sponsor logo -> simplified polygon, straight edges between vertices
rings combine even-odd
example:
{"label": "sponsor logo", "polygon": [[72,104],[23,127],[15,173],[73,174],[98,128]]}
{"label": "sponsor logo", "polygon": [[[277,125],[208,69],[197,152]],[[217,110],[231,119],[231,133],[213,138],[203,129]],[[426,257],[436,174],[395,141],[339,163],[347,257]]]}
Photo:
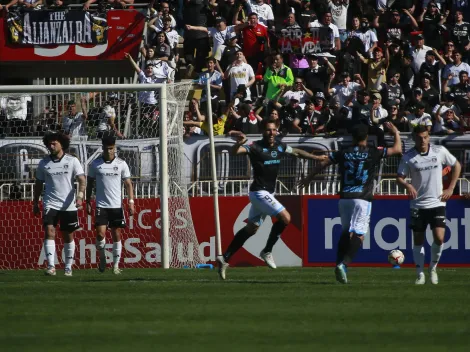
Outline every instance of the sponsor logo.
{"label": "sponsor logo", "polygon": [[276,158],[278,154],[277,155],[277,151],[272,151],[271,153],[271,157]]}
{"label": "sponsor logo", "polygon": [[125,30],[125,27],[120,26],[116,26],[116,29],[121,30]]}

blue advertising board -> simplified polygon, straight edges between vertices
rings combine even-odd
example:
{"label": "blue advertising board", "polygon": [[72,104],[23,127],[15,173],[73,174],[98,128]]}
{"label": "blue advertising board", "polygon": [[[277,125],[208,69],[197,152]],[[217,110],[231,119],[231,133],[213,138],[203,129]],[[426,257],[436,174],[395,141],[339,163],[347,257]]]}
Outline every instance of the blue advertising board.
{"label": "blue advertising board", "polygon": [[[358,253],[353,264],[368,266],[375,266],[388,265],[387,258],[388,252],[393,249],[400,249],[405,255],[405,264],[413,264],[412,249],[412,235],[409,226],[409,200],[405,197],[381,197],[373,201],[369,232],[365,237],[363,247]],[[330,265],[335,263],[338,240],[341,234],[341,224],[338,209],[339,198],[320,198],[308,195],[304,200],[304,232],[305,236],[303,266]],[[452,266],[470,266],[470,202],[457,197],[448,201],[447,208],[447,225],[444,249],[440,264]],[[428,226],[426,234],[426,263],[429,263],[430,253],[429,246],[432,242],[432,233]]]}

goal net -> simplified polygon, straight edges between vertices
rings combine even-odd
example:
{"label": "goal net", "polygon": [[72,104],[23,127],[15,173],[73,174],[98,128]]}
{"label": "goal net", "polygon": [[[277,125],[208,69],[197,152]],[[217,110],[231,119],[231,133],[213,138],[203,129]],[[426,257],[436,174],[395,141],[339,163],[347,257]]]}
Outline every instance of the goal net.
{"label": "goal net", "polygon": [[[103,134],[114,133],[117,137],[117,155],[127,162],[131,171],[135,194],[136,214],[132,217],[128,216],[126,194],[123,203],[128,226],[123,230],[121,267],[160,267],[162,262],[162,227],[168,219],[168,250],[170,267],[193,267],[204,262],[192,220],[187,191],[191,175],[190,166],[183,153],[183,117],[188,94],[193,83],[186,82],[166,85],[118,85],[30,86],[21,91],[12,87],[0,87],[0,200],[0,269],[44,268],[46,264],[43,248],[44,233],[41,218],[32,215],[32,203],[36,169],[40,160],[49,154],[41,140],[47,131],[63,131],[71,137],[69,153],[75,155],[81,162],[86,173],[91,162],[101,155],[101,138]],[[98,258],[95,246],[94,215],[88,217],[84,210],[79,210],[80,224],[83,230],[75,232],[75,242],[76,246],[74,268],[96,268]],[[56,238],[58,268],[63,265],[63,241],[58,232]],[[108,262],[112,262],[112,239],[108,231],[106,250]],[[167,182],[163,185],[167,192],[162,192],[162,177],[161,172],[163,164],[167,165]],[[162,208],[161,193],[167,194],[168,208]],[[166,122],[166,130],[161,133],[160,128],[164,118]],[[162,142],[166,148],[165,155],[161,154]],[[166,94],[166,101],[160,101]]]}

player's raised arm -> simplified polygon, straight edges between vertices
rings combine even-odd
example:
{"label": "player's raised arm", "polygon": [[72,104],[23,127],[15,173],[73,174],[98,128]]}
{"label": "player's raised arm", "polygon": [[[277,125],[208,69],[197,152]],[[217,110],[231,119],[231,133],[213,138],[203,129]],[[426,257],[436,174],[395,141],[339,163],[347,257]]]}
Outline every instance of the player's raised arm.
{"label": "player's raised arm", "polygon": [[[328,156],[326,155],[315,155],[311,153],[309,153],[301,149],[295,148],[290,148],[291,153],[290,154],[298,158],[303,159],[307,159],[321,161],[328,159]],[[289,149],[289,146],[287,150],[286,148],[286,153]]]}
{"label": "player's raised arm", "polygon": [[394,124],[390,122],[385,122],[385,126],[389,129],[390,133],[394,135],[394,143],[392,147],[391,148],[387,148],[387,157],[398,154],[401,155],[402,153],[402,144],[401,140],[400,133]]}
{"label": "player's raised arm", "polygon": [[233,146],[231,150],[231,154],[234,155],[248,154],[248,150],[244,147],[243,148],[243,144],[245,144],[247,140],[246,136],[243,134],[239,134],[241,135],[237,136],[237,141]]}
{"label": "player's raised arm", "polygon": [[328,157],[323,160],[314,169],[307,177],[302,179],[297,182],[296,186],[298,189],[302,189],[305,187],[307,187],[317,174],[318,174],[325,168],[333,164],[334,163],[332,159]]}

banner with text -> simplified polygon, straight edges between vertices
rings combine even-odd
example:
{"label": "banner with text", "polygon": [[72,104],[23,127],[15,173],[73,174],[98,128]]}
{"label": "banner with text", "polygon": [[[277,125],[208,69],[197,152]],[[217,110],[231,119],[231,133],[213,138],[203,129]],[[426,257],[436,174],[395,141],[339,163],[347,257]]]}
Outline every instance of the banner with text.
{"label": "banner with text", "polygon": [[13,44],[45,45],[52,44],[58,45],[77,44],[103,44],[107,42],[107,37],[108,27],[106,19],[94,16],[85,11],[75,11],[61,10],[59,11],[28,11],[21,13],[8,13],[7,24],[10,42]]}
{"label": "banner with text", "polygon": [[[409,219],[410,207],[408,197],[390,197],[382,196],[373,200],[369,233],[365,237],[364,242],[354,261],[353,265],[368,266],[389,266],[387,260],[388,252],[393,249],[399,249],[405,254],[405,264],[413,265],[412,246],[412,235],[409,226]],[[338,210],[338,198],[326,198],[307,196],[303,198],[304,240],[303,266],[312,266],[334,265],[336,260],[337,244],[341,234],[341,221]],[[440,265],[457,266],[470,266],[470,202],[458,197],[447,202],[447,225],[443,255],[440,261]],[[426,234],[426,263],[429,263],[430,255],[429,245],[433,242],[431,231],[428,226]]]}

